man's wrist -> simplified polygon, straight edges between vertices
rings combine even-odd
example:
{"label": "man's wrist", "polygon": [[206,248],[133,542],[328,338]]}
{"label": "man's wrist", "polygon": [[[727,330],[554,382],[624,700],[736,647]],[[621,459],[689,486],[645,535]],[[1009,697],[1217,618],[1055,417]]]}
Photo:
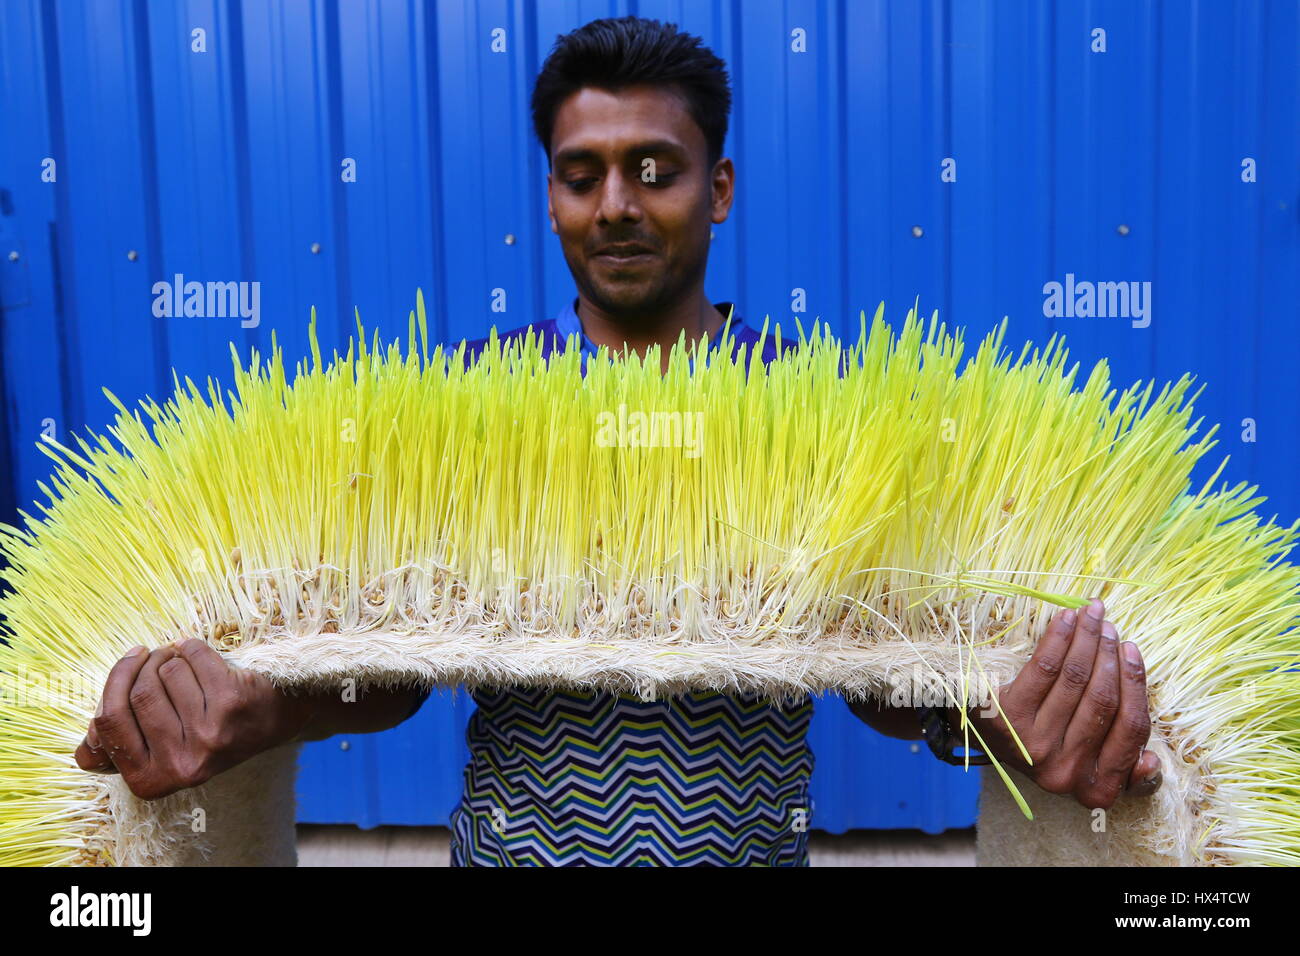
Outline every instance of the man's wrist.
{"label": "man's wrist", "polygon": [[[949,727],[955,732],[959,732],[965,725],[963,719],[963,708],[954,705],[946,708],[945,713]],[[973,721],[975,715],[970,712],[970,710],[965,710],[966,720]]]}
{"label": "man's wrist", "polygon": [[308,736],[313,730],[313,724],[319,712],[318,704],[311,694],[302,693],[298,694],[277,687],[276,691],[280,699],[280,735],[283,743],[302,743],[314,738]]}
{"label": "man's wrist", "polygon": [[[979,710],[951,705],[946,707],[924,707],[917,709],[916,713],[922,728],[922,735],[936,757],[949,763],[967,763],[982,764],[990,762],[988,755],[983,753],[978,737],[968,733],[967,728],[974,724]],[[968,756],[957,758],[956,748],[964,748]],[[969,756],[972,750],[980,752],[975,756]]]}
{"label": "man's wrist", "polygon": [[[964,725],[962,717],[962,708],[954,705],[943,708],[942,712],[950,728],[956,731],[960,731]],[[975,708],[966,710],[967,720],[973,723],[978,714]],[[913,708],[919,723],[924,721],[924,708]]]}

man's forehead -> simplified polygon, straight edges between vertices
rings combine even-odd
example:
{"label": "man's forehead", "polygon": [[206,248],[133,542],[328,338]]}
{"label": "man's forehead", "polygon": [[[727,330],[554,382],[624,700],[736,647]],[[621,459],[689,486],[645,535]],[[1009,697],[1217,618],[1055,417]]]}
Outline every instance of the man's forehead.
{"label": "man's forehead", "polygon": [[612,91],[591,87],[584,88],[566,99],[557,111],[552,140],[555,162],[612,156],[665,154],[676,152],[688,153],[697,148],[704,148],[704,138],[682,99],[667,88],[641,86]]}

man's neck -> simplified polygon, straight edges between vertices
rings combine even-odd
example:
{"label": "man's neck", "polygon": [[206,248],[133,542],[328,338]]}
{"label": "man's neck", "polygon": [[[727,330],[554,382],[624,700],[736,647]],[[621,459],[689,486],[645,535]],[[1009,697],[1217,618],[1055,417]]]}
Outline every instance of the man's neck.
{"label": "man's neck", "polygon": [[616,318],[594,306],[580,295],[577,310],[582,327],[588,338],[597,346],[606,345],[613,351],[620,352],[627,346],[643,357],[650,346],[660,344],[661,364],[666,373],[669,352],[685,329],[687,343],[697,342],[705,333],[713,342],[726,319],[712,304],[702,291],[683,300],[664,313],[627,319],[623,317]]}

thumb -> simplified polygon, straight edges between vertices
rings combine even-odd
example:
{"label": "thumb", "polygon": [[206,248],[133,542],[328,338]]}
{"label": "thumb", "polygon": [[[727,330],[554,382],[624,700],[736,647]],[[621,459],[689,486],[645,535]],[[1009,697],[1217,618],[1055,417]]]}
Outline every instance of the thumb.
{"label": "thumb", "polygon": [[1127,791],[1135,796],[1144,797],[1155,793],[1163,783],[1163,775],[1159,757],[1150,750],[1144,750],[1141,756],[1132,769],[1130,773]]}
{"label": "thumb", "polygon": [[84,770],[103,773],[116,773],[117,769],[107,754],[102,748],[92,722],[86,737],[76,750],[74,758],[78,766]]}

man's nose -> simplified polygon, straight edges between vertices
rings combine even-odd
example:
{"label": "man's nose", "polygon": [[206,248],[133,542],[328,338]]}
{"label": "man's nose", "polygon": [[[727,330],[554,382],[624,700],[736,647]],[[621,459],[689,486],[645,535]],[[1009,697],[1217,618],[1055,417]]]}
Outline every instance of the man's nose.
{"label": "man's nose", "polygon": [[599,212],[601,223],[628,220],[640,220],[642,213],[637,200],[635,185],[625,179],[620,171],[610,171],[603,182]]}

